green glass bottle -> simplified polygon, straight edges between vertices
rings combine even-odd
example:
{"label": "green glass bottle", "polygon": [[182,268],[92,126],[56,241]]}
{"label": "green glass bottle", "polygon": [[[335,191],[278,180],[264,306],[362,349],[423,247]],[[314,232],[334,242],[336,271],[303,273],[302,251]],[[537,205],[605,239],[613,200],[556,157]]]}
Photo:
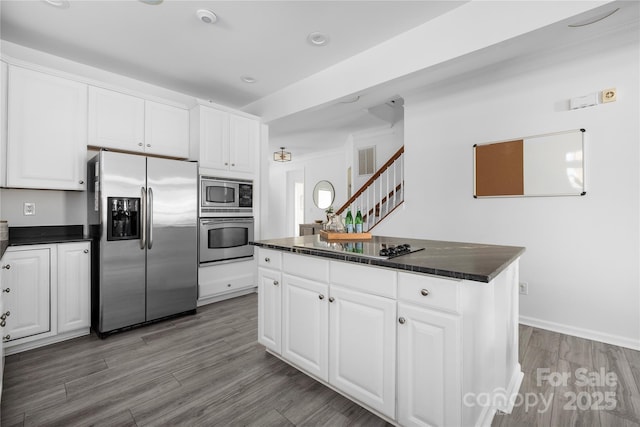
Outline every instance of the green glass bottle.
{"label": "green glass bottle", "polygon": [[353,217],[351,213],[350,209],[348,209],[347,212],[345,219],[345,225],[347,233],[353,233],[354,231],[353,221]]}
{"label": "green glass bottle", "polygon": [[355,219],[355,232],[358,233],[362,233],[363,231],[363,220],[360,208],[359,209],[358,207],[357,212]]}

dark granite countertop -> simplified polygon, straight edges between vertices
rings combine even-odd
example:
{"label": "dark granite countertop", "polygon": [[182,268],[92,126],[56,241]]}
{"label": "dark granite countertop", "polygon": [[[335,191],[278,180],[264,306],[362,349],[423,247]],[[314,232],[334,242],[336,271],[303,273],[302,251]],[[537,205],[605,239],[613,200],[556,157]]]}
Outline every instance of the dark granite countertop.
{"label": "dark granite countertop", "polygon": [[9,227],[9,237],[8,246],[14,246],[63,243],[92,240],[83,234],[83,225],[66,225],[64,226],[45,226],[23,227]]}
{"label": "dark granite countertop", "polygon": [[[447,277],[488,283],[510,264],[525,252],[525,248],[521,247],[471,243],[426,240],[375,236],[370,240],[364,241],[379,244],[384,243],[394,245],[408,243],[413,248],[426,248],[424,250],[386,260],[364,257],[354,253],[346,253],[334,252],[309,247],[315,242],[323,242],[318,235],[264,240],[251,243],[256,246],[296,253],[310,255],[356,263],[367,264],[401,270]],[[303,248],[296,246],[308,246]]]}

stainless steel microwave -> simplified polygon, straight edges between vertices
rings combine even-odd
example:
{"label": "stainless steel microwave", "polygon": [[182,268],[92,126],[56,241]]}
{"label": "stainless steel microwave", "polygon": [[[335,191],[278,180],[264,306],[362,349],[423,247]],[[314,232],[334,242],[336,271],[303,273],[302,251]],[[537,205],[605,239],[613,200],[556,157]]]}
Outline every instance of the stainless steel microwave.
{"label": "stainless steel microwave", "polygon": [[200,217],[228,216],[253,216],[253,183],[251,180],[229,179],[205,176],[200,176]]}

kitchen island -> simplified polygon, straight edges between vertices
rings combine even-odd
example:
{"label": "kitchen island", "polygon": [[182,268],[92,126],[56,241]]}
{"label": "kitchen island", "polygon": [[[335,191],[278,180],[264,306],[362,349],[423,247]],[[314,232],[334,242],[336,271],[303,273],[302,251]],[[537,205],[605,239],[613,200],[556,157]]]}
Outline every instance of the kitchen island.
{"label": "kitchen island", "polygon": [[518,262],[525,249],[518,247],[373,236],[369,241],[329,242],[313,235],[253,242],[258,247],[259,341],[271,353],[394,424],[406,426],[490,425],[496,411],[510,412],[523,377],[518,359]]}

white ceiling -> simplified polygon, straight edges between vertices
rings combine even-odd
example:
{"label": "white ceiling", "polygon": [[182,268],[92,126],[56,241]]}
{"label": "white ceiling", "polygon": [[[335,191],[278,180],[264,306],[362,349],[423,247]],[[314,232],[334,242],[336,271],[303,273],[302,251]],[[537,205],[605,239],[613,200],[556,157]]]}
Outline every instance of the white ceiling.
{"label": "white ceiling", "polygon": [[[461,1],[213,1],[167,0],[158,5],[148,5],[136,0],[67,0],[68,8],[57,8],[43,0],[1,0],[0,5],[0,37],[8,41],[157,85],[235,108],[239,108],[432,19],[465,3]],[[331,41],[324,47],[311,46],[306,40],[308,34],[317,31],[326,33]],[[212,25],[202,23],[196,16],[197,9],[209,9],[217,15],[218,21]],[[241,81],[243,74],[257,78],[257,83],[248,84]]]}
{"label": "white ceiling", "polygon": [[[412,0],[408,1],[242,1],[213,1],[167,0],[155,7],[136,0],[68,0],[69,8],[58,9],[42,0],[0,0],[0,37],[8,41],[140,80],[196,97],[239,109],[467,3],[463,1]],[[620,6],[620,11],[605,20],[578,30],[566,27],[569,22],[560,22],[387,83],[366,90],[355,103],[342,103],[338,100],[270,122],[270,145],[275,146],[285,145],[299,154],[339,146],[351,132],[390,125],[368,111],[395,97],[417,90],[438,89],[448,84],[472,80],[477,73],[495,72],[501,67],[526,62],[560,61],[577,47],[592,48],[597,44],[615,43],[615,35],[621,31],[638,31],[639,1],[615,1],[584,14],[583,19]],[[330,42],[326,47],[313,47],[306,42],[307,35],[315,30],[329,34]],[[215,11],[219,19],[215,25],[202,24],[195,15],[200,7]],[[239,79],[243,74],[257,78],[258,83],[246,84]],[[346,94],[343,102],[351,98]]]}

